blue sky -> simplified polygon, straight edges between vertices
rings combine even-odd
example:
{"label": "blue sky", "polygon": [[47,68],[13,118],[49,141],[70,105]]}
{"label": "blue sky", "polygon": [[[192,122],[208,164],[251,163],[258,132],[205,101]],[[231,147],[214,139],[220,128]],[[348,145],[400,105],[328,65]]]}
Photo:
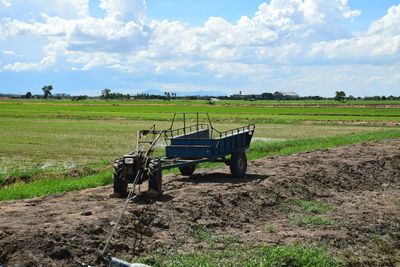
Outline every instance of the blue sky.
{"label": "blue sky", "polygon": [[248,1],[118,0],[60,0],[56,2],[43,0],[0,0],[0,93],[40,93],[43,85],[52,84],[56,93],[98,95],[103,88],[110,88],[114,91],[134,94],[151,89],[156,89],[182,92],[205,91],[222,92],[228,94],[239,92],[252,93],[281,90],[295,91],[302,95],[315,95],[332,96],[336,90],[343,90],[350,94],[358,96],[373,95],[400,95],[400,1],[384,0],[294,0]]}

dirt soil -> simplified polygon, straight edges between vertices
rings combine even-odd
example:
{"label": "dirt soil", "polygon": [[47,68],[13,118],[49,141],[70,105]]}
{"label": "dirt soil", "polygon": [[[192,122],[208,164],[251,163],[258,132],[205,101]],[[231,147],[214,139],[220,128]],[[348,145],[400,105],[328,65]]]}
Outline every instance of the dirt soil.
{"label": "dirt soil", "polygon": [[[228,167],[200,172],[189,178],[174,174],[164,177],[164,195],[159,201],[151,201],[141,197],[129,205],[121,226],[110,245],[110,255],[125,258],[148,254],[157,249],[172,249],[189,250],[199,246],[198,241],[189,234],[189,229],[195,225],[203,225],[215,235],[228,235],[244,242],[248,241],[252,244],[279,245],[289,244],[298,241],[327,247],[333,256],[351,266],[399,266],[400,260],[400,139],[355,145],[301,154],[261,159],[249,163],[247,177],[243,179],[231,179]],[[95,266],[102,266],[106,262],[96,253],[102,248],[122,206],[124,200],[108,198],[112,187],[108,186],[83,191],[27,200],[0,203],[0,266],[81,266],[82,262]],[[305,225],[295,221],[305,215],[292,204],[295,199],[317,200],[333,208],[319,216],[328,219],[330,223],[319,225]]]}

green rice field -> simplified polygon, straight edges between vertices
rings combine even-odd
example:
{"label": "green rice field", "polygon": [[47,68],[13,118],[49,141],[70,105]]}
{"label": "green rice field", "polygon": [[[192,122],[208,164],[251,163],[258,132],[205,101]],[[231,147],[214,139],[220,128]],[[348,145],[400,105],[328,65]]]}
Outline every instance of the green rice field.
{"label": "green rice field", "polygon": [[[111,161],[134,149],[136,130],[146,129],[154,125],[159,129],[167,129],[174,112],[208,112],[217,129],[226,130],[252,123],[256,124],[255,138],[247,155],[252,159],[273,155],[296,153],[354,143],[400,137],[400,101],[350,101],[346,103],[336,103],[332,101],[219,101],[210,106],[206,101],[90,101],[82,102],[60,101],[46,101],[0,100],[0,200],[28,197],[80,189],[110,183]],[[16,187],[26,187],[35,186],[35,183],[43,183],[42,188],[50,188],[26,195],[8,192],[17,192]],[[158,155],[162,155],[162,146],[157,151]],[[70,182],[72,172],[74,180]],[[63,182],[69,186],[60,186]]]}

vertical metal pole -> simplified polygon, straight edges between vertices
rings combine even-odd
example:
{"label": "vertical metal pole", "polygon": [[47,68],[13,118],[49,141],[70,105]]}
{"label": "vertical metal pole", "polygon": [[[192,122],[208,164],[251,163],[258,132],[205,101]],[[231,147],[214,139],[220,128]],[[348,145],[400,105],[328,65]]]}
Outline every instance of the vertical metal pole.
{"label": "vertical metal pole", "polygon": [[170,126],[170,127],[167,131],[169,130],[171,133],[171,138],[173,138],[173,133],[172,129],[175,121],[176,115],[176,114],[175,112]]}
{"label": "vertical metal pole", "polygon": [[137,133],[137,138],[136,142],[137,140],[136,145],[136,149],[138,152],[139,148],[139,144],[140,132],[139,130]]}
{"label": "vertical metal pole", "polygon": [[211,128],[211,138],[213,138],[214,127],[213,126],[211,122],[211,120],[208,113],[206,113],[206,114],[208,121],[209,124]]}
{"label": "vertical metal pole", "polygon": [[172,128],[175,120],[176,114],[175,112],[170,126],[170,131]]}
{"label": "vertical metal pole", "polygon": [[186,135],[186,124],[185,119],[186,121],[185,114],[184,112],[183,114],[183,121],[184,131],[184,135]]}
{"label": "vertical metal pole", "polygon": [[197,139],[199,139],[199,113],[195,114],[197,115],[197,122],[196,127],[197,135]]}

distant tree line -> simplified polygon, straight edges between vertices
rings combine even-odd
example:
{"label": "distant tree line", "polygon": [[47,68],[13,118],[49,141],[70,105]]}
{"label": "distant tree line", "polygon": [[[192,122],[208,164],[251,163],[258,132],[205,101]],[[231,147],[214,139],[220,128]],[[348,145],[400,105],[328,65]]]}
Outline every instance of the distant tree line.
{"label": "distant tree line", "polygon": [[22,95],[10,94],[0,94],[0,97],[4,98],[21,99],[69,99],[72,101],[80,101],[92,99],[113,100],[118,100],[153,99],[168,101],[175,99],[190,100],[206,100],[211,103],[210,99],[229,100],[244,100],[248,101],[267,100],[334,100],[342,102],[349,100],[372,100],[376,101],[395,100],[400,100],[400,96],[379,96],[355,97],[351,95],[347,96],[344,90],[335,91],[335,96],[331,97],[311,96],[299,96],[296,94],[288,94],[277,91],[273,93],[267,92],[260,94],[242,94],[242,90],[238,92],[240,93],[227,96],[214,96],[208,95],[178,96],[177,93],[165,91],[163,95],[159,95],[146,93],[141,93],[132,95],[115,92],[108,88],[102,89],[100,96],[95,96],[95,97],[84,95],[73,96],[63,93],[52,94],[53,86],[51,85],[44,85],[42,89],[43,94],[33,94],[29,91]]}
{"label": "distant tree line", "polygon": [[285,93],[277,92],[273,93],[265,92],[267,93],[257,94],[243,95],[241,94],[228,96],[226,97],[216,97],[221,99],[240,100],[248,100],[252,101],[259,100],[319,100],[328,99],[320,96],[307,96],[287,95],[283,94]]}
{"label": "distant tree line", "polygon": [[370,101],[372,100],[377,101],[396,100],[400,100],[400,96],[392,96],[394,95],[386,96],[372,96],[361,98],[363,97],[355,97],[351,95],[347,96],[346,97],[346,93],[343,91],[336,91],[335,95],[334,100],[337,101],[343,102],[347,100],[366,100]]}
{"label": "distant tree line", "polygon": [[164,91],[164,95],[157,95],[145,93],[142,93],[134,95],[117,93],[113,93],[110,89],[106,88],[101,91],[101,93],[100,98],[106,100],[116,100],[114,99],[120,100],[141,99],[159,99],[166,100],[168,101],[172,99],[176,99],[177,97],[176,93]]}

